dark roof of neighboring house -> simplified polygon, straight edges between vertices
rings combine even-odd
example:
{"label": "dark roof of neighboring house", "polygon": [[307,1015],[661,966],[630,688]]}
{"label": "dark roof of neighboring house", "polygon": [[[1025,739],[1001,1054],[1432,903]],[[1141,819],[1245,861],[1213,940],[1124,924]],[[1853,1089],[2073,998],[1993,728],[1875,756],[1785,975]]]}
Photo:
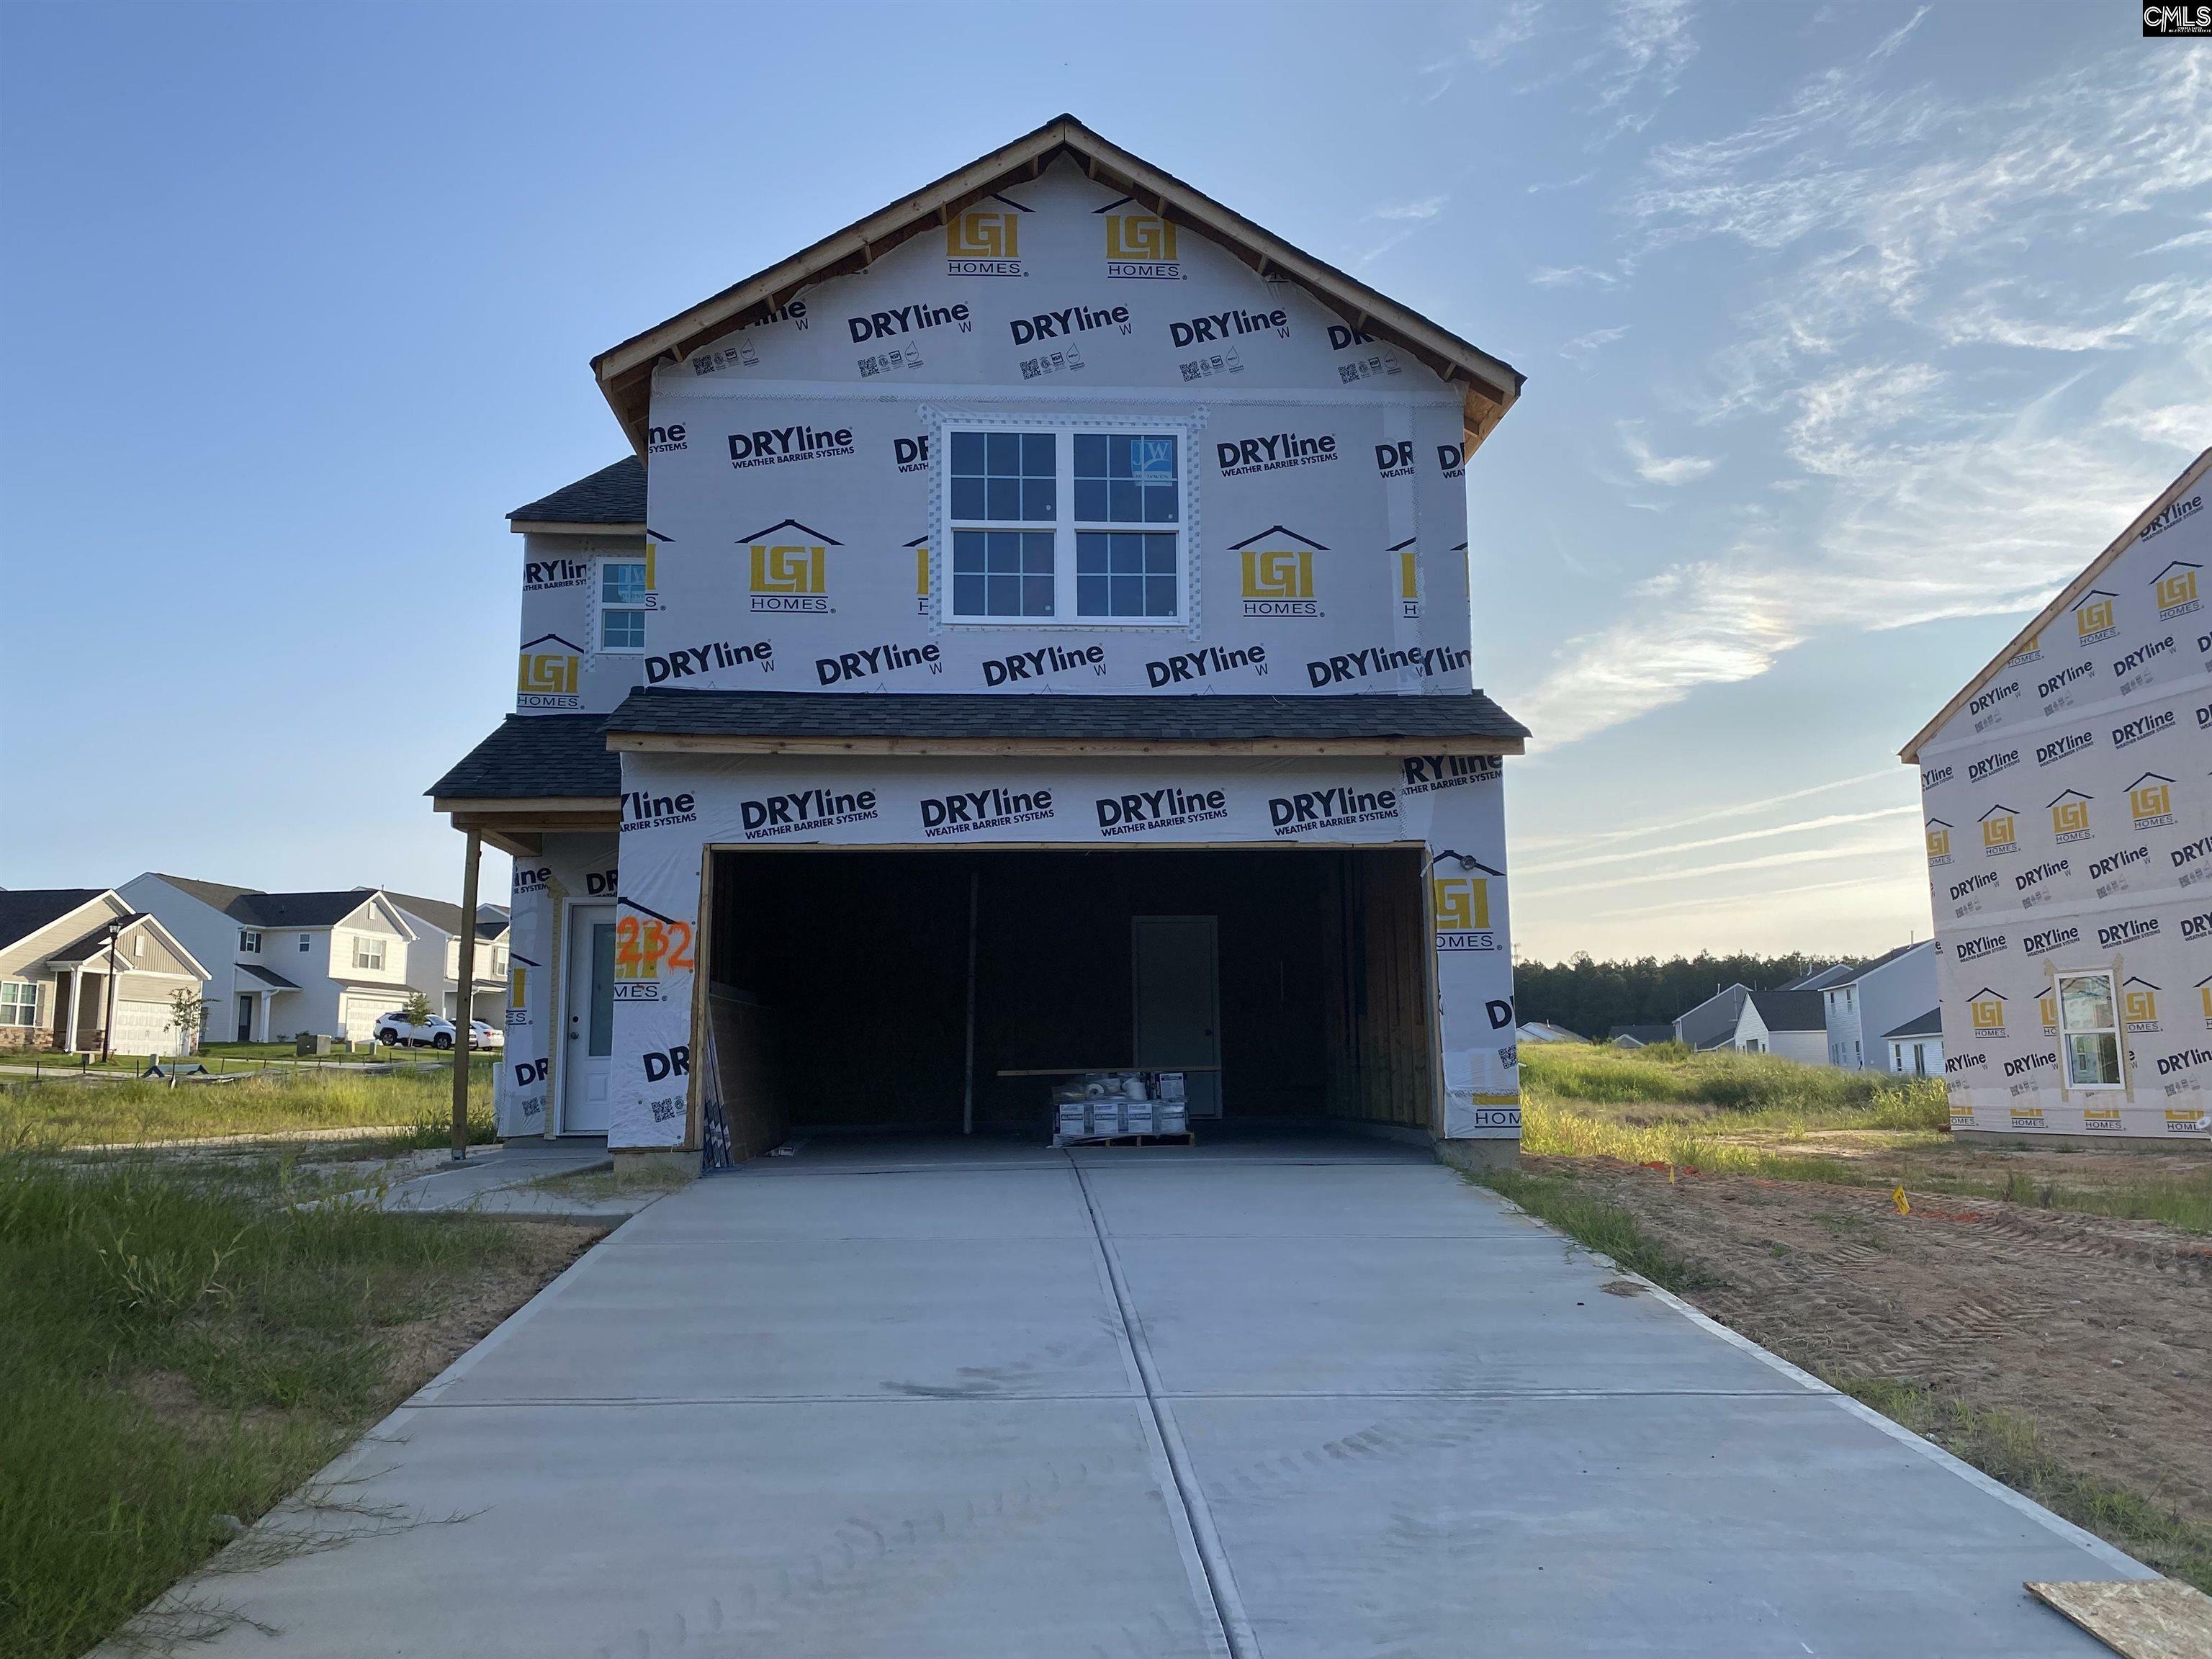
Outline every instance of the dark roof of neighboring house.
{"label": "dark roof of neighboring house", "polygon": [[1749,998],[1769,1031],[1826,1030],[1824,1000],[1817,990],[1802,990],[1750,991]]}
{"label": "dark roof of neighboring house", "polygon": [[1884,1040],[1940,1036],[1942,1031],[1940,1007],[1929,1011],[1884,1034]]}
{"label": "dark roof of neighboring house", "polygon": [[616,799],[621,791],[619,756],[605,748],[606,714],[510,715],[425,793],[438,799],[495,799],[567,798]]}
{"label": "dark roof of neighboring house", "polygon": [[1823,990],[1845,983],[1856,977],[1856,971],[1846,964],[1834,964],[1798,979],[1780,988],[1786,991]]}
{"label": "dark roof of neighboring house", "polygon": [[100,897],[106,889],[0,890],[0,945],[12,944]]}
{"label": "dark roof of neighboring house", "polygon": [[640,526],[646,522],[647,476],[644,463],[633,454],[506,514],[510,522]]}
{"label": "dark roof of neighboring house", "polygon": [[1614,1042],[1626,1038],[1641,1045],[1648,1045],[1673,1040],[1675,1035],[1672,1024],[1615,1024],[1608,1033],[1608,1040]]}
{"label": "dark roof of neighboring house", "polygon": [[270,987],[280,989],[301,989],[295,982],[258,964],[240,963],[236,964],[241,970]]}
{"label": "dark roof of neighboring house", "polygon": [[1845,980],[1831,981],[1825,988],[1832,988],[1844,983],[1854,982],[1914,951],[1927,945],[1929,941],[1917,941],[1902,947],[1898,947],[1850,972]]}
{"label": "dark roof of neighboring house", "polygon": [[[433,925],[446,933],[457,935],[460,929],[462,914],[459,905],[387,890],[382,890],[399,908]],[[496,938],[508,925],[507,914],[498,907],[479,904],[477,910],[477,936],[481,939]]]}
{"label": "dark roof of neighboring house", "polygon": [[1066,741],[1195,742],[1404,738],[1423,742],[1525,740],[1528,732],[1480,691],[1437,696],[1031,695],[733,692],[635,690],[605,723],[609,732],[785,738],[1010,738]]}
{"label": "dark roof of neighboring house", "polygon": [[239,899],[258,893],[258,890],[184,878],[162,872],[154,872],[157,878],[177,890],[194,897],[216,909],[228,912],[231,905]]}
{"label": "dark roof of neighboring house", "polygon": [[[46,961],[52,964],[64,966],[88,963],[100,957],[107,948],[110,937],[108,922],[102,922],[100,926],[74,940],[65,946],[46,953]],[[117,937],[132,923],[148,919],[146,913],[135,912],[113,917],[118,927]]]}
{"label": "dark roof of neighboring house", "polygon": [[244,894],[225,907],[226,913],[246,926],[274,928],[332,926],[362,905],[375,890],[363,886],[337,891],[282,893],[258,892]]}

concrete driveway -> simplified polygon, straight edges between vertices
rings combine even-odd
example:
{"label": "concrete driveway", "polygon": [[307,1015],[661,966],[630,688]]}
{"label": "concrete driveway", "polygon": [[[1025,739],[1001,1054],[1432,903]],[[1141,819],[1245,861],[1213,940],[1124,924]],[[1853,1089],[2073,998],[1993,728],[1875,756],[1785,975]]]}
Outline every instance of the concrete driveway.
{"label": "concrete driveway", "polygon": [[1588,1655],[2094,1656],[2105,1650],[2024,1596],[2022,1580],[2148,1577],[2131,1562],[1655,1293],[1632,1293],[1588,1256],[1410,1149],[1350,1139],[1066,1155],[1001,1146],[819,1140],[669,1197],[623,1226],[339,1462],[349,1511],[281,1512],[272,1522],[343,1543],[187,1587],[243,1619],[198,1651],[258,1655],[763,1656],[763,1659],[1103,1659]]}

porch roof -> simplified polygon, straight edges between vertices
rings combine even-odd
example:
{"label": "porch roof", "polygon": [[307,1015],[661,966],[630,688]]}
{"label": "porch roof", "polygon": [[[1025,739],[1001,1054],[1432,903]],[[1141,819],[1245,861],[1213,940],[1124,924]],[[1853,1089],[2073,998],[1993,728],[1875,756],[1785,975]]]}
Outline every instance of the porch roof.
{"label": "porch roof", "polygon": [[1480,691],[1441,695],[1249,696],[1025,695],[735,692],[638,690],[605,720],[606,744],[619,750],[799,754],[898,753],[957,755],[1223,752],[1260,754],[1397,754],[1416,745],[1499,755],[1522,753],[1528,732]]}
{"label": "porch roof", "polygon": [[271,970],[254,963],[240,963],[234,965],[242,972],[267,988],[283,991],[297,990],[301,988],[295,982]]}

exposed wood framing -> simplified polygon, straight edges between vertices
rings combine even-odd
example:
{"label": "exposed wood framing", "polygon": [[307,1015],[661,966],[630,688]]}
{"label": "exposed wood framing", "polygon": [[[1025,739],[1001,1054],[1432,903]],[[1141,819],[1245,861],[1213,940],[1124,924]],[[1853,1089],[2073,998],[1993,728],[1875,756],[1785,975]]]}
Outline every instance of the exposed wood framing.
{"label": "exposed wood framing", "polygon": [[1351,325],[1408,353],[1464,391],[1468,447],[1470,454],[1519,394],[1523,378],[1508,365],[1343,272],[1292,246],[1232,210],[1123,150],[1066,115],[596,357],[592,364],[611,406],[641,457],[644,453],[653,370],[662,361],[677,361],[734,327],[764,318],[802,289],[876,261],[915,234],[946,224],[952,216],[1008,185],[1035,179],[1064,154],[1074,159],[1090,177],[1122,192],[1165,219],[1220,245],[1268,280],[1291,280]]}

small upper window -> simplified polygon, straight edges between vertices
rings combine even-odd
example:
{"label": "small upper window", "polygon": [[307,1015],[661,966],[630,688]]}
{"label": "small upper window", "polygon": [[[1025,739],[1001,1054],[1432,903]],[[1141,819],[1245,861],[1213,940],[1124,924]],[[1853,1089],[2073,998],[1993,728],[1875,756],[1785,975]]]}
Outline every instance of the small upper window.
{"label": "small upper window", "polygon": [[262,938],[259,931],[252,929],[240,929],[239,948],[242,953],[258,954],[262,947]]}
{"label": "small upper window", "polygon": [[385,964],[385,940],[378,936],[356,935],[353,944],[352,964],[358,969],[381,970]]}
{"label": "small upper window", "polygon": [[598,594],[599,647],[602,652],[641,653],[645,649],[647,593],[644,561],[609,560],[599,562]]}
{"label": "small upper window", "polygon": [[1173,623],[1186,614],[1182,437],[1175,432],[1101,432],[1056,428],[1048,430],[951,430],[945,449],[951,576],[946,620],[1048,619],[1073,623]]}
{"label": "small upper window", "polygon": [[311,935],[302,932],[297,937],[297,947],[299,951],[302,953],[309,952],[311,946]]}
{"label": "small upper window", "polygon": [[2058,975],[2057,982],[2061,1051],[2068,1086],[2078,1089],[2111,1089],[2123,1087],[2123,1063],[2118,1001],[2110,972]]}

